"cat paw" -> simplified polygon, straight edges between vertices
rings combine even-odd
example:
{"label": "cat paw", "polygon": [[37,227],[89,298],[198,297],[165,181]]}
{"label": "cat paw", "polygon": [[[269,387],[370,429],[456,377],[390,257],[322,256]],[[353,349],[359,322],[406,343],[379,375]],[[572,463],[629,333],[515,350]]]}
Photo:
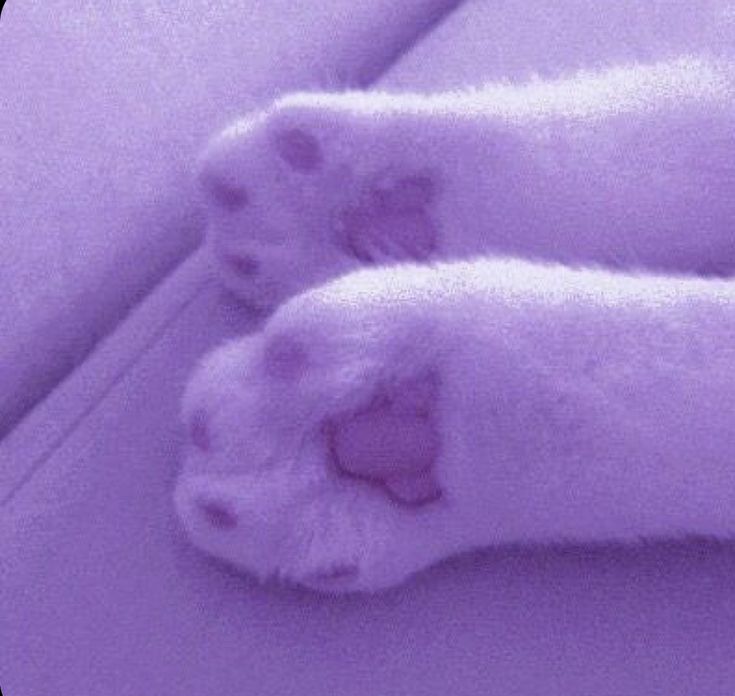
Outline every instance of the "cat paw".
{"label": "cat paw", "polygon": [[442,373],[432,348],[429,315],[414,316],[412,303],[377,304],[365,293],[363,303],[345,311],[343,294],[329,288],[302,294],[279,308],[260,333],[233,341],[209,354],[191,379],[184,401],[183,415],[189,432],[185,465],[175,493],[177,511],[193,542],[206,552],[264,580],[274,578],[327,592],[372,591],[394,585],[450,553],[448,536],[456,519],[442,480],[443,439],[441,405]]}
{"label": "cat paw", "polygon": [[247,304],[269,309],[302,290],[362,265],[407,261],[425,261],[436,257],[441,244],[436,208],[441,196],[440,168],[414,143],[415,117],[367,114],[352,107],[356,95],[299,94],[281,99],[269,109],[234,124],[214,138],[202,156],[199,177],[205,194],[209,220],[208,238],[220,276],[226,287]]}

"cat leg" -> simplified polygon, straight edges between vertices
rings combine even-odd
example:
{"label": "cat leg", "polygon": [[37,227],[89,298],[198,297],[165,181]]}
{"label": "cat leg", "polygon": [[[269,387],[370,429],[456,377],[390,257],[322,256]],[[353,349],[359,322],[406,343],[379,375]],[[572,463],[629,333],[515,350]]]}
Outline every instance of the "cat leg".
{"label": "cat leg", "polygon": [[726,272],[734,258],[729,223],[735,215],[735,94],[732,69],[702,60],[684,58],[650,65],[633,65],[554,80],[427,95],[365,92],[293,94],[280,99],[268,109],[238,122],[215,137],[201,158],[200,175],[209,214],[209,242],[223,281],[244,302],[270,308],[297,292],[364,265],[457,258],[492,252],[556,261],[596,263],[613,267]]}
{"label": "cat leg", "polygon": [[189,385],[184,410],[191,428],[187,459],[177,491],[178,511],[194,542],[204,550],[262,578],[279,577],[308,586],[337,591],[374,590],[394,585],[441,559],[477,547],[511,543],[635,541],[647,537],[675,537],[687,534],[730,536],[735,532],[732,414],[735,410],[735,283],[719,280],[629,274],[488,258],[469,262],[391,266],[357,271],[301,294],[282,305],[258,334],[231,342],[207,356]]}

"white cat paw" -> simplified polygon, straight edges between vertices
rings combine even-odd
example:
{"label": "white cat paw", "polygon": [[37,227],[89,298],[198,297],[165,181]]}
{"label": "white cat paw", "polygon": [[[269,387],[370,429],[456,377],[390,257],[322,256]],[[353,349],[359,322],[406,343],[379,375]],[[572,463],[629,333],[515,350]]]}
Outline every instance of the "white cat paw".
{"label": "white cat paw", "polygon": [[339,290],[320,289],[298,296],[278,309],[261,333],[232,342],[209,354],[191,380],[182,411],[189,430],[185,467],[175,493],[177,511],[193,542],[203,550],[265,580],[275,578],[326,591],[370,591],[394,585],[454,550],[448,538],[455,522],[451,502],[442,484],[441,374],[432,347],[430,322],[411,314],[410,306],[384,305],[365,294],[363,305],[345,311]]}
{"label": "white cat paw", "polygon": [[378,119],[349,108],[349,102],[338,95],[303,94],[286,97],[267,110],[235,124],[214,138],[201,159],[200,180],[206,196],[209,221],[208,239],[222,280],[233,293],[246,303],[268,309],[304,289],[362,265],[400,261],[425,261],[437,257],[441,241],[435,209],[442,192],[437,167],[430,165],[426,154],[410,144],[416,125],[384,112]]}

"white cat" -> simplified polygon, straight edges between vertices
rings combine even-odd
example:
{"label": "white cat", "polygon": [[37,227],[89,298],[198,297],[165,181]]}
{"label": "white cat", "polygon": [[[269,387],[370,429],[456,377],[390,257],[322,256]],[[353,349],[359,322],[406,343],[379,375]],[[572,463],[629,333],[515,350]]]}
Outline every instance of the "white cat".
{"label": "white cat", "polygon": [[[695,533],[725,535],[735,532],[730,492],[735,476],[730,460],[735,431],[731,415],[735,397],[735,282],[662,272],[723,272],[735,265],[735,71],[725,62],[686,58],[666,63],[620,68],[559,81],[435,96],[362,94],[292,96],[216,138],[203,159],[202,178],[211,196],[211,244],[229,287],[249,303],[271,306],[286,299],[258,334],[231,342],[205,358],[186,391],[183,415],[192,435],[175,500],[184,525],[200,548],[264,579],[278,577],[329,591],[377,590],[400,582],[416,571],[459,551],[495,543],[625,539]],[[477,257],[481,253],[517,254],[530,260]]]}

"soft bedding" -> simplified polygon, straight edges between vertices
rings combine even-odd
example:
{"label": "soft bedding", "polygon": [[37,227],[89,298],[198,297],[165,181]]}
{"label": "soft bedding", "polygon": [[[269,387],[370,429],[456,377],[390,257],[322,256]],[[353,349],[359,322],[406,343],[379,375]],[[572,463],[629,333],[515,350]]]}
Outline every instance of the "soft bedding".
{"label": "soft bedding", "polygon": [[301,88],[338,88],[368,84],[398,55],[455,4],[455,0],[413,0],[396,4],[382,0],[352,4],[339,0],[311,3],[277,0],[222,3],[204,1],[178,3],[125,0],[106,7],[63,0],[18,0],[5,3],[0,20],[0,41],[5,59],[0,64],[0,150],[4,164],[0,170],[0,237],[3,241],[0,261],[0,438],[86,356],[103,336],[200,242],[203,222],[191,173],[193,160],[210,133],[244,111],[261,106],[280,93]]}

